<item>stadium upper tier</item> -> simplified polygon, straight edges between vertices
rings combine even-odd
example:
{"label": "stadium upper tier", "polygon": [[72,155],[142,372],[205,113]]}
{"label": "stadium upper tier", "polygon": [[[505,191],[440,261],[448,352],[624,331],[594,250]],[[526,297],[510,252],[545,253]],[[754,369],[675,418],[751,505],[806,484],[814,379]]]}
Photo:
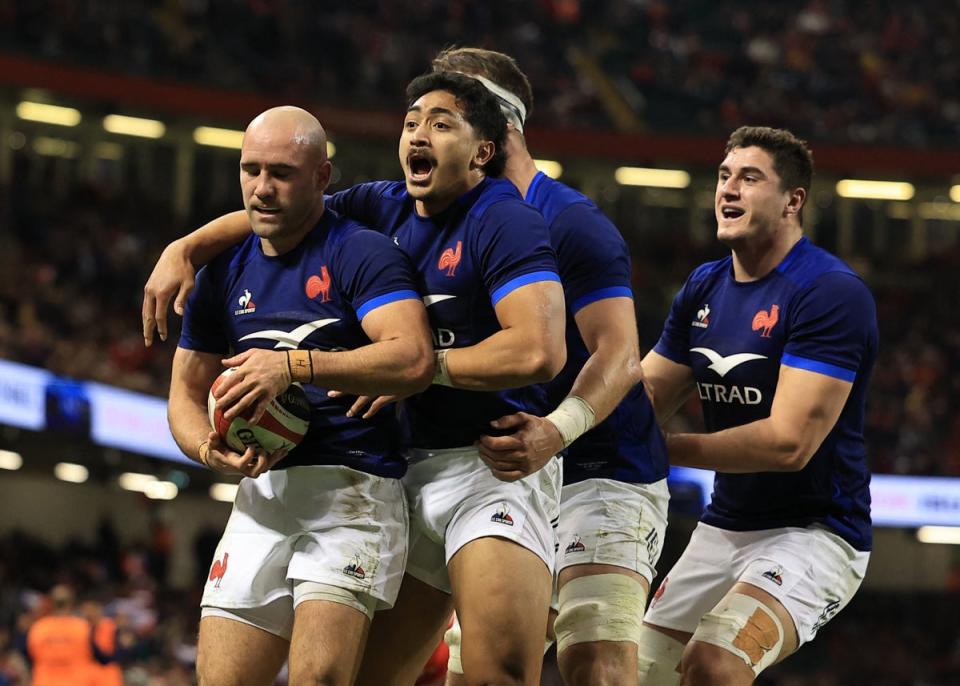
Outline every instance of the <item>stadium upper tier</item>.
{"label": "stadium upper tier", "polygon": [[403,84],[426,68],[436,51],[451,44],[474,45],[506,51],[516,58],[535,87],[534,124],[545,127],[724,133],[744,122],[785,126],[816,140],[924,146],[945,143],[955,146],[960,127],[960,14],[956,0],[931,0],[913,6],[888,0],[790,3],[687,0],[626,3],[591,0],[486,2],[481,0],[394,2],[359,0],[351,3],[209,0],[205,2],[156,2],[11,0],[0,5],[0,45],[8,52],[121,73],[357,108],[392,109],[402,97]]}

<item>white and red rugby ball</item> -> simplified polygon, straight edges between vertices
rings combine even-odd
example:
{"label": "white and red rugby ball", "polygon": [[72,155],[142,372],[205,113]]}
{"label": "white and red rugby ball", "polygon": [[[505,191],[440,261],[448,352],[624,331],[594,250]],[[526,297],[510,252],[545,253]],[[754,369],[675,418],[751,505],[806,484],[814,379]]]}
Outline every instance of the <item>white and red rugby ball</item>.
{"label": "white and red rugby ball", "polygon": [[208,397],[208,414],[212,427],[233,451],[243,453],[248,446],[260,452],[271,453],[280,449],[291,450],[301,442],[309,427],[310,405],[303,388],[298,384],[292,384],[269,403],[265,411],[257,423],[253,424],[243,417],[236,417],[230,422],[223,417],[223,411],[218,408],[214,393],[225,379],[236,372],[237,368],[229,368],[219,375],[212,385]]}

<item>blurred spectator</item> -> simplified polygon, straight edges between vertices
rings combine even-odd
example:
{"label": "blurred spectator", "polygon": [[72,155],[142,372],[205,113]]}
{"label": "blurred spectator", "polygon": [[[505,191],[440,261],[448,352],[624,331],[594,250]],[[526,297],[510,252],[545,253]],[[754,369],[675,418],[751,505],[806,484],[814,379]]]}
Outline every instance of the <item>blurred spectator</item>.
{"label": "blurred spectator", "polygon": [[75,601],[72,589],[64,585],[58,585],[50,591],[51,614],[38,619],[31,625],[27,634],[27,652],[33,668],[33,686],[93,686],[94,669],[96,664],[94,660],[92,627],[85,619],[75,614]]}

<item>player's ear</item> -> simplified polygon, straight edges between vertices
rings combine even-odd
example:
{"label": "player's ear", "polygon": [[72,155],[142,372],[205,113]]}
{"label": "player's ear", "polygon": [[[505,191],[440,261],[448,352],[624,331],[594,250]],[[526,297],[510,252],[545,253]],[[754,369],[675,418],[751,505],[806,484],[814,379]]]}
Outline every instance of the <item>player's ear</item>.
{"label": "player's ear", "polygon": [[332,171],[332,163],[328,160],[326,160],[320,164],[317,170],[317,187],[320,192],[325,191],[330,182]]}
{"label": "player's ear", "polygon": [[474,157],[472,161],[472,168],[479,169],[483,167],[493,158],[496,152],[496,146],[494,142],[484,140],[479,143],[476,149]]}
{"label": "player's ear", "polygon": [[790,190],[787,204],[784,211],[785,215],[799,215],[805,203],[807,196],[807,192],[803,187],[799,187]]}

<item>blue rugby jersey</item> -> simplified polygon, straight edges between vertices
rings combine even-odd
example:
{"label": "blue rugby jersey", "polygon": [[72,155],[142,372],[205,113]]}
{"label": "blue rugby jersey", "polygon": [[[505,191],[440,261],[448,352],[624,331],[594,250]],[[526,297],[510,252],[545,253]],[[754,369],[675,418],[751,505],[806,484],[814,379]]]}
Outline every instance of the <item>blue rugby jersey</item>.
{"label": "blue rugby jersey", "polygon": [[[327,209],[314,229],[291,251],[279,256],[265,256],[256,234],[223,254],[198,273],[196,286],[187,303],[179,346],[187,349],[225,355],[231,350],[237,353],[253,348],[286,350],[298,349],[334,351],[354,349],[371,343],[359,322],[374,309],[399,300],[420,298],[410,262],[387,238]],[[399,428],[394,413],[382,412],[369,419],[345,417],[353,399],[329,399],[326,388],[303,385],[311,405],[311,423],[303,442],[273,469],[302,465],[342,465],[381,476],[398,478],[406,472],[406,461],[401,457]]]}
{"label": "blue rugby jersey", "polygon": [[[564,289],[567,309],[566,335],[567,363],[559,375],[545,386],[551,410],[565,398],[590,355],[576,325],[575,314],[584,307],[599,300],[615,297],[632,297],[629,251],[619,231],[587,197],[539,172],[527,190],[526,200],[540,211],[549,227]],[[637,384],[625,397],[608,418],[580,437],[567,449],[564,461],[564,485],[592,478],[605,478],[634,483],[652,483],[667,477],[668,467],[665,443],[650,402],[642,385]]]}
{"label": "blue rugby jersey", "polygon": [[866,285],[845,263],[802,237],[777,268],[761,280],[737,283],[733,276],[731,257],[702,265],[693,272],[675,298],[655,352],[692,368],[702,402],[707,431],[714,432],[769,417],[781,364],[853,382],[852,389],[838,421],[803,471],[787,473],[716,474],[713,497],[702,519],[705,523],[731,530],[756,530],[822,523],[860,550],[870,550],[872,543],[869,484],[863,433],[866,388],[879,345],[875,302]]}
{"label": "blue rugby jersey", "polygon": [[[330,197],[329,202],[340,211],[388,234],[410,257],[417,270],[437,348],[457,348],[475,345],[501,329],[493,306],[512,291],[530,283],[560,279],[544,220],[535,209],[524,203],[513,184],[501,179],[486,179],[438,216],[422,217],[415,212],[415,203],[402,182],[374,182],[357,186]],[[472,391],[435,385],[400,404],[411,447],[433,449],[471,446],[480,435],[495,433],[489,422],[502,416],[520,411],[541,415],[550,410],[543,387],[537,385],[498,391]]]}

